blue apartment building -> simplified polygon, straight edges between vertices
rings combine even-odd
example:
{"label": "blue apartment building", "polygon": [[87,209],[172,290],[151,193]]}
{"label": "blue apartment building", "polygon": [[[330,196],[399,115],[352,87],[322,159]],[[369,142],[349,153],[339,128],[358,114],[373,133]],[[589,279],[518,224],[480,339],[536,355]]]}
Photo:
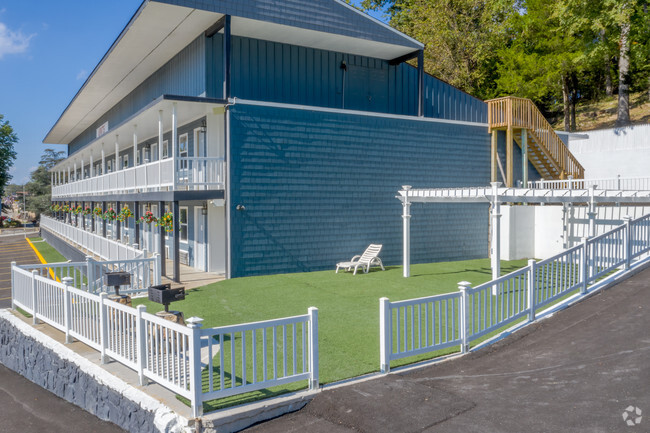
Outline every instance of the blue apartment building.
{"label": "blue apartment building", "polygon": [[[44,139],[45,143],[67,144],[68,157],[51,170],[53,203],[103,209],[129,207],[136,216],[121,222],[104,220],[93,215],[43,217],[42,226],[48,237],[57,236],[92,251],[103,238],[137,251],[160,254],[170,261],[163,271],[179,281],[181,264],[229,277],[333,269],[336,262],[362,252],[369,243],[383,244],[382,259],[389,265],[401,263],[401,203],[394,197],[403,184],[418,187],[455,187],[487,184],[490,180],[490,140],[485,103],[425,73],[422,67],[424,45],[338,0],[145,0]],[[488,247],[488,207],[484,204],[420,206],[413,204],[413,230],[420,237],[411,240],[411,259],[413,263],[487,257]],[[168,233],[153,225],[134,223],[148,211],[157,216],[170,211],[174,218],[174,230]]]}

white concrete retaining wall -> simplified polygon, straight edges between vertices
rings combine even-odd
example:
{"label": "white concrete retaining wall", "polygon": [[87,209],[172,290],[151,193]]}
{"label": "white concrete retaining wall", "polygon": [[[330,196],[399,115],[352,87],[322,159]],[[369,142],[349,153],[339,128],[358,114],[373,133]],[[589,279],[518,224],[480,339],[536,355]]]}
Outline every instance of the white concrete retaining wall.
{"label": "white concrete retaining wall", "polygon": [[649,176],[650,158],[650,124],[584,132],[590,137],[587,139],[569,138],[569,149],[585,169],[585,179],[604,178],[613,178],[619,175],[623,177],[645,177]]}
{"label": "white concrete retaining wall", "polygon": [[[565,217],[562,206],[511,206],[501,205],[501,260],[512,260],[530,258],[543,259],[554,255],[580,242],[582,237],[588,236],[589,224],[586,206],[569,206]],[[650,206],[598,206],[597,210],[596,225],[596,236],[623,223],[623,219],[627,214],[634,219],[650,213]],[[567,229],[565,234],[564,225],[565,218],[567,222]]]}

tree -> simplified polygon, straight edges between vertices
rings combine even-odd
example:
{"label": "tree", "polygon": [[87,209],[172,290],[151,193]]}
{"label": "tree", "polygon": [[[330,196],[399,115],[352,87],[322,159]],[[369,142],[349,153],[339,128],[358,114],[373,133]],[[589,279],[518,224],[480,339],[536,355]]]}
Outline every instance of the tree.
{"label": "tree", "polygon": [[386,9],[390,15],[390,25],[424,43],[426,47],[424,67],[426,71],[459,88],[481,98],[488,98],[494,96],[496,71],[496,52],[505,42],[506,33],[503,25],[507,16],[516,11],[511,0],[405,0],[399,1],[377,0],[364,0],[361,5],[367,9]]}
{"label": "tree", "polygon": [[8,121],[4,121],[4,116],[0,113],[0,196],[4,196],[4,189],[12,177],[9,172],[16,158],[16,153],[14,149],[14,145],[19,140]]}
{"label": "tree", "polygon": [[49,170],[64,158],[65,152],[61,151],[57,151],[47,148],[44,152],[40,160],[39,165],[36,170],[32,171],[30,175],[30,181],[26,184],[25,188],[28,194],[26,200],[26,206],[28,211],[33,212],[38,215],[44,212],[49,208],[51,200],[51,177]]}

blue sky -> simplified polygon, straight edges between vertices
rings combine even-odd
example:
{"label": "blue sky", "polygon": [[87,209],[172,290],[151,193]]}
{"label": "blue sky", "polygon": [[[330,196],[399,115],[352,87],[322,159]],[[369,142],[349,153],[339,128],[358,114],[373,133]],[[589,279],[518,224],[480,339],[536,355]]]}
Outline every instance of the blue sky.
{"label": "blue sky", "polygon": [[[37,167],[41,155],[47,147],[65,151],[65,146],[43,145],[42,140],[140,5],[142,0],[95,0],[91,1],[69,0],[0,0],[0,111],[11,124],[19,139],[16,148],[18,157],[11,172],[13,183],[22,184],[28,180],[30,172]],[[380,19],[382,14],[372,14]],[[352,2],[358,4],[359,0]]]}

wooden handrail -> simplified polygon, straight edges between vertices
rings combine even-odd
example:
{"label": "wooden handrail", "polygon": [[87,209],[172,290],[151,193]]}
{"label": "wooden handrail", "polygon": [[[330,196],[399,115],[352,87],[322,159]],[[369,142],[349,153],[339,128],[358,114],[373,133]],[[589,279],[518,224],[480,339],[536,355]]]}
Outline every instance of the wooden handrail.
{"label": "wooden handrail", "polygon": [[566,145],[559,137],[532,101],[524,98],[508,96],[486,101],[488,105],[488,122],[490,131],[495,128],[511,127],[517,129],[525,129],[531,132],[540,146],[552,157],[565,175],[571,175],[575,179],[584,179],[584,168],[571,153]]}

